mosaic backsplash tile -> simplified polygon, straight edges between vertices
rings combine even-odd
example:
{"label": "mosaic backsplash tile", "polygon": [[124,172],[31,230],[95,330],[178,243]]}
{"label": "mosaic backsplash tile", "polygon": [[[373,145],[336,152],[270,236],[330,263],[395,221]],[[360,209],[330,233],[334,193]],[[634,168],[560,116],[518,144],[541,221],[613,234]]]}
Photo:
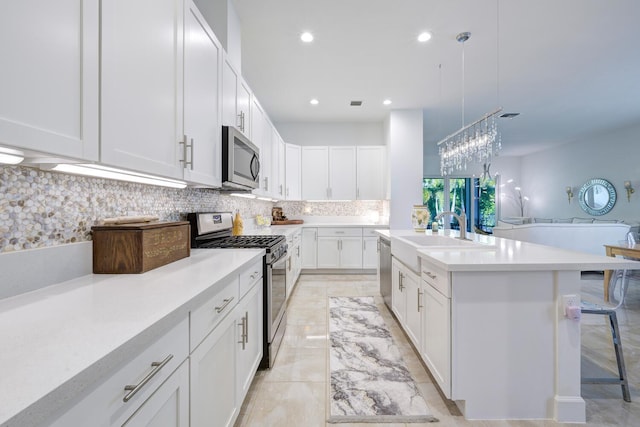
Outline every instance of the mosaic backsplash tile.
{"label": "mosaic backsplash tile", "polygon": [[[232,197],[213,189],[172,189],[132,183],[64,174],[19,166],[0,166],[0,253],[91,240],[90,229],[103,218],[128,215],[154,215],[163,220],[173,221],[182,219],[181,214],[194,211],[239,211],[245,220],[245,229],[253,228],[251,221],[256,215],[269,216],[274,203],[264,201]],[[284,206],[287,215],[348,216],[366,215],[372,211],[384,211],[384,202],[355,201],[318,203],[298,202],[278,202],[277,206]]]}

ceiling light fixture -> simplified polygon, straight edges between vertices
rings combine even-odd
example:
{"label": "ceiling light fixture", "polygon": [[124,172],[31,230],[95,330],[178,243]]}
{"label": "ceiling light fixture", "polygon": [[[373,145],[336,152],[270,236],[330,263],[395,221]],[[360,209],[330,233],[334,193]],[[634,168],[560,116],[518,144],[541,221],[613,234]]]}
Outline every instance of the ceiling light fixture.
{"label": "ceiling light fixture", "polygon": [[437,143],[439,150],[441,175],[446,176],[455,171],[466,169],[468,164],[475,162],[483,164],[484,170],[488,173],[492,156],[496,154],[501,148],[501,141],[496,120],[502,108],[497,109],[485,115],[481,118],[467,125],[464,125],[464,96],[465,90],[464,86],[465,70],[464,44],[471,36],[471,32],[463,32],[456,35],[456,40],[462,44],[462,127],[457,131],[449,135]]}
{"label": "ceiling light fixture", "polygon": [[388,99],[384,100],[383,103],[384,105],[388,105],[392,104],[392,101]]}
{"label": "ceiling light fixture", "polygon": [[316,98],[310,100],[310,104],[314,105],[318,105],[319,103],[318,99],[314,99]]}
{"label": "ceiling light fixture", "polygon": [[48,169],[65,173],[117,180],[167,187],[181,189],[186,187],[187,183],[183,181],[154,176],[130,171],[123,170],[95,164],[58,164],[52,167],[41,166],[41,169]]}
{"label": "ceiling light fixture", "polygon": [[0,164],[4,164],[15,165],[21,163],[24,159],[24,154],[20,151],[2,147],[0,147]]}
{"label": "ceiling light fixture", "polygon": [[309,32],[303,32],[300,37],[301,41],[307,43],[309,43],[313,41],[314,40],[314,36]]}
{"label": "ceiling light fixture", "polygon": [[423,43],[429,41],[432,37],[431,33],[427,32],[422,32],[424,33],[419,34],[417,38],[418,41]]}

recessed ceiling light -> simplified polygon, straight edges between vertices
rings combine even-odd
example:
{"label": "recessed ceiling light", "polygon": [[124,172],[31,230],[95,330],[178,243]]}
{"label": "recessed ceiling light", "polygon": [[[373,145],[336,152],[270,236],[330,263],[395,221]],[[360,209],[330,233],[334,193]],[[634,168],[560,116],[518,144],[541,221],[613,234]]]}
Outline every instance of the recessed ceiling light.
{"label": "recessed ceiling light", "polygon": [[314,98],[315,99],[311,99],[310,102],[310,104],[314,105],[318,105],[319,103],[319,101],[318,100]]}
{"label": "recessed ceiling light", "polygon": [[419,35],[417,39],[419,42],[426,42],[431,39],[432,36],[431,33],[427,32],[424,32],[420,34]]}
{"label": "recessed ceiling light", "polygon": [[387,99],[386,98],[383,102],[384,105],[389,105],[393,102],[391,100]]}
{"label": "recessed ceiling light", "polygon": [[309,32],[305,32],[301,34],[300,38],[302,42],[308,43],[312,42],[314,40],[314,36]]}

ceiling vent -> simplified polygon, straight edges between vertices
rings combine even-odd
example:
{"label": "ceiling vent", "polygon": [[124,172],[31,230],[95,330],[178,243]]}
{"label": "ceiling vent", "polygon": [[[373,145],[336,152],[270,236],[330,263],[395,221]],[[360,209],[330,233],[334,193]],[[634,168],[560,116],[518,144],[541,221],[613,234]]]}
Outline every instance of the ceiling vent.
{"label": "ceiling vent", "polygon": [[506,118],[511,119],[521,114],[519,113],[505,113],[499,116],[501,118]]}
{"label": "ceiling vent", "polygon": [[350,106],[360,106],[362,105],[362,101],[351,101],[350,104]]}

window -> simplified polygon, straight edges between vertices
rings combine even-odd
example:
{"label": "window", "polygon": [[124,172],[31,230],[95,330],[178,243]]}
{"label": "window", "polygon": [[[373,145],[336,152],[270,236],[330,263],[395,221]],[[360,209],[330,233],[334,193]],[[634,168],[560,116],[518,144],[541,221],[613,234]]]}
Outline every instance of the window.
{"label": "window", "polygon": [[[490,234],[496,223],[496,209],[495,190],[496,184],[495,180],[481,180],[477,178],[466,178],[454,177],[452,178],[423,178],[423,204],[428,208],[430,215],[429,223],[433,222],[434,218],[443,211],[465,212],[467,216],[467,231],[474,231],[479,230]],[[460,225],[455,217],[447,217],[439,221],[445,228],[458,229]],[[443,224],[446,219],[447,225]]]}

